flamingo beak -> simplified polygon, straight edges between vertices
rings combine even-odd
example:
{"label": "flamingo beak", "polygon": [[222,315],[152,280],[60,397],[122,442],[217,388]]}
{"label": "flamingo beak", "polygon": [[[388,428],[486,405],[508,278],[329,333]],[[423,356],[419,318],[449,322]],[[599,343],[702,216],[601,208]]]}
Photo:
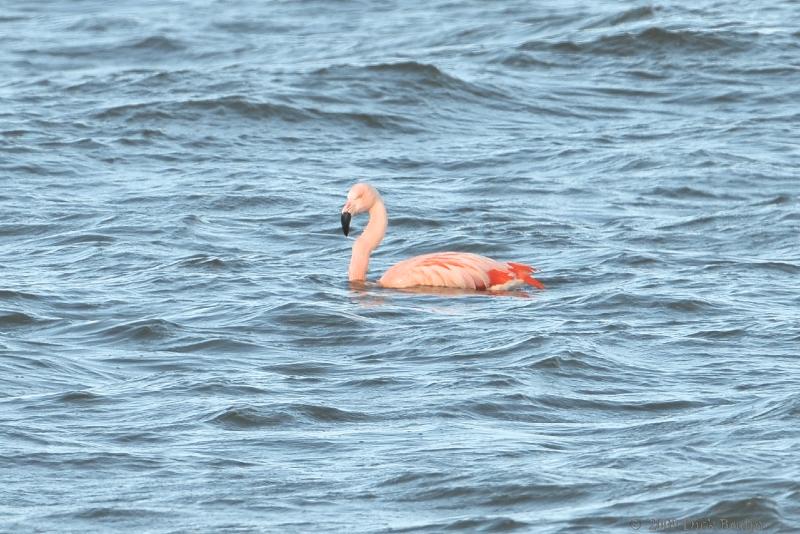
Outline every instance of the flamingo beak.
{"label": "flamingo beak", "polygon": [[341,223],[343,232],[345,236],[348,236],[350,229],[350,224],[352,216],[348,211],[343,211],[341,215]]}

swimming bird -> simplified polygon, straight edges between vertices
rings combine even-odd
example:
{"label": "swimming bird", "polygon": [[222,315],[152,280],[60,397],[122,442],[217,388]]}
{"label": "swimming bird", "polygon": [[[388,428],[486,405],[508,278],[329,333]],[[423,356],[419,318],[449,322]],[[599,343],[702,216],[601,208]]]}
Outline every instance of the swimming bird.
{"label": "swimming bird", "polygon": [[[527,284],[543,290],[543,284],[532,276],[534,268],[521,263],[497,261],[477,254],[458,252],[439,252],[417,256],[400,262],[388,269],[378,282],[380,286],[388,288],[406,288],[425,286],[495,291],[512,289]],[[365,183],[357,183],[349,191],[341,213],[341,224],[345,236],[349,235],[351,218],[363,212],[369,212],[369,222],[353,245],[348,274],[350,282],[364,282],[366,278],[370,256],[383,239],[388,223],[387,211],[380,195],[374,187]]]}

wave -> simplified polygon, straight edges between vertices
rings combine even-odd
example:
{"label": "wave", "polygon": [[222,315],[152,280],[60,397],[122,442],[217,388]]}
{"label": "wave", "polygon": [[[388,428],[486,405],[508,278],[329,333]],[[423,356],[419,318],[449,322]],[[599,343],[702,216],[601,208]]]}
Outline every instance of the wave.
{"label": "wave", "polygon": [[334,365],[324,362],[304,361],[301,362],[271,365],[263,367],[261,369],[287,376],[303,376],[303,377],[324,375],[329,373]]}
{"label": "wave", "polygon": [[579,42],[571,41],[559,41],[555,42],[539,40],[528,41],[519,46],[518,50],[529,51],[544,51],[571,54],[626,56],[637,56],[645,54],[669,52],[688,52],[716,54],[723,52],[727,53],[744,51],[753,46],[758,38],[756,33],[741,33],[729,31],[687,30],[667,29],[655,26],[636,32],[631,32],[602,36],[595,39]]}
{"label": "wave", "polygon": [[239,94],[210,99],[193,99],[178,101],[157,101],[113,106],[94,112],[93,117],[100,120],[121,119],[128,123],[148,123],[156,121],[187,120],[197,120],[200,116],[210,113],[221,117],[234,116],[251,120],[277,120],[288,123],[324,122],[339,125],[352,125],[410,133],[419,131],[419,127],[412,122],[409,118],[394,114],[360,111],[337,111],[325,110],[313,107],[302,107],[276,103],[255,101]]}
{"label": "wave", "polygon": [[[289,302],[277,306],[269,310],[269,319],[283,327],[296,328],[305,330],[310,327],[319,328],[332,328],[338,331],[358,331],[363,324],[370,322],[370,320],[345,310],[332,308],[318,304],[311,304],[299,302]],[[340,338],[336,339],[331,340],[335,345],[344,341]]]}
{"label": "wave", "polygon": [[130,17],[102,16],[89,16],[72,24],[66,28],[69,31],[84,31],[100,33],[112,30],[129,29],[141,25],[137,19]]}
{"label": "wave", "polygon": [[800,265],[795,263],[791,263],[787,261],[763,261],[759,262],[739,262],[738,265],[743,268],[748,269],[775,271],[790,274],[800,274]]}
{"label": "wave", "polygon": [[552,483],[498,483],[491,479],[475,481],[473,484],[431,483],[419,488],[411,488],[397,500],[418,502],[443,500],[456,501],[474,506],[508,507],[525,503],[547,503],[558,502],[563,503],[589,495],[594,485],[587,483],[566,484]]}
{"label": "wave", "polygon": [[[10,174],[17,173],[38,177],[52,176],[75,177],[82,175],[78,171],[63,163],[59,164],[52,163],[32,164],[28,163],[18,164],[9,164],[5,163],[0,163],[0,170],[5,171]],[[23,225],[25,226],[38,227],[47,226],[42,224]],[[22,225],[10,225],[13,226],[24,226]]]}
{"label": "wave", "polygon": [[90,138],[81,138],[81,139],[62,141],[52,141],[40,143],[38,146],[49,148],[70,148],[89,149],[108,148],[108,145]]}
{"label": "wave", "polygon": [[45,297],[41,295],[26,292],[7,289],[0,289],[0,300],[40,300]]}
{"label": "wave", "polygon": [[395,527],[390,530],[393,532],[415,532],[417,531],[426,532],[462,531],[480,533],[485,532],[506,532],[517,531],[523,529],[527,530],[531,528],[532,524],[509,517],[501,516],[477,516],[469,518],[429,523],[422,523],[417,525],[404,527]]}
{"label": "wave", "polygon": [[106,398],[99,394],[83,390],[78,390],[74,391],[69,391],[58,395],[56,400],[65,403],[79,403],[77,404],[95,403],[104,401]]}
{"label": "wave", "polygon": [[773,206],[790,204],[794,199],[793,195],[788,194],[784,193],[774,196],[770,196],[769,198],[756,202],[750,205],[757,206]]}
{"label": "wave", "polygon": [[757,410],[752,415],[753,420],[784,420],[789,421],[800,415],[800,400],[790,394],[785,394],[780,398],[773,398],[762,400],[757,407]]}
{"label": "wave", "polygon": [[179,118],[182,112],[197,110],[223,111],[258,119],[276,118],[291,122],[305,120],[311,117],[301,109],[279,104],[252,101],[240,96],[230,96],[213,99],[204,99],[180,101],[161,101],[113,106],[94,113],[94,118],[105,120],[117,118],[126,118],[130,123],[138,120]]}
{"label": "wave", "polygon": [[583,29],[589,29],[605,27],[612,27],[632,22],[637,22],[652,19],[661,8],[657,6],[641,6],[635,8],[627,9],[619,13],[602,17],[584,26]]}
{"label": "wave", "polygon": [[253,407],[245,406],[243,407],[230,407],[215,415],[207,421],[213,424],[218,425],[230,430],[239,430],[286,425],[292,425],[295,421],[295,417],[288,413],[277,412],[269,413],[263,413]]}
{"label": "wave", "polygon": [[[44,223],[0,223],[0,236],[14,236],[37,235],[44,234],[53,229],[53,225]],[[41,174],[37,172],[36,174]]]}
{"label": "wave", "polygon": [[91,44],[42,49],[28,49],[20,52],[29,55],[42,55],[73,59],[114,59],[123,56],[138,55],[154,53],[167,54],[185,51],[189,45],[177,39],[161,35],[154,35],[145,38],[137,39],[113,46],[109,46],[105,44]]}
{"label": "wave", "polygon": [[[395,97],[402,94],[412,102],[417,102],[426,98],[442,94],[450,98],[456,97],[462,99],[468,97],[483,99],[493,105],[498,105],[502,102],[510,100],[509,96],[501,90],[484,83],[469,82],[444,71],[432,64],[408,61],[393,63],[380,63],[358,66],[349,64],[329,66],[312,72],[311,76],[322,81],[333,82],[337,81],[351,84],[355,81],[369,82],[388,97]],[[387,84],[391,84],[392,88],[382,87]],[[402,93],[398,92],[398,88],[403,88]]]}
{"label": "wave", "polygon": [[99,506],[93,506],[78,510],[73,512],[47,515],[48,518],[65,518],[72,517],[87,520],[98,520],[111,521],[127,519],[136,519],[160,517],[165,521],[174,516],[172,512],[164,510],[151,508],[109,507]]}
{"label": "wave", "polygon": [[734,339],[741,338],[747,334],[746,329],[735,328],[730,329],[711,329],[698,331],[687,335],[690,338],[698,338],[711,340]]}
{"label": "wave", "polygon": [[730,221],[735,219],[734,215],[720,214],[713,214],[711,215],[691,216],[677,222],[661,225],[656,228],[658,230],[676,230],[690,228],[695,228],[715,225],[725,221]]}
{"label": "wave", "polygon": [[56,246],[62,246],[89,243],[113,243],[117,241],[115,237],[102,234],[88,233],[84,234],[61,236],[53,236],[51,239],[52,244]]}
{"label": "wave", "polygon": [[338,423],[359,422],[369,418],[365,413],[344,410],[328,406],[309,404],[293,404],[267,408],[259,408],[249,405],[229,407],[215,414],[206,421],[212,424],[218,425],[230,430],[242,430],[280,426],[295,426],[301,423]]}
{"label": "wave", "polygon": [[648,400],[626,401],[613,399],[570,397],[559,395],[541,395],[536,400],[543,406],[572,410],[574,409],[608,411],[613,412],[652,412],[650,413],[685,411],[706,406],[707,402],[679,399],[681,400],[664,400],[652,401]]}
{"label": "wave", "polygon": [[197,254],[181,259],[176,265],[188,268],[201,268],[213,270],[228,269],[235,269],[247,266],[247,262],[241,259],[224,259],[217,256],[205,254]]}
{"label": "wave", "polygon": [[661,186],[657,186],[649,191],[648,194],[665,198],[676,199],[697,199],[701,200],[706,199],[712,199],[721,198],[718,194],[711,192],[688,186],[667,187]]}
{"label": "wave", "polygon": [[180,344],[167,347],[162,349],[171,352],[185,353],[204,352],[219,352],[223,353],[240,352],[247,352],[264,348],[258,344],[226,338],[213,338],[194,342]]}
{"label": "wave", "polygon": [[[647,266],[654,266],[659,265],[662,261],[662,259],[655,255],[633,252],[620,252],[609,257],[603,260],[599,265],[609,265],[614,266],[623,265],[640,268]],[[626,231],[624,227],[622,231]]]}
{"label": "wave", "polygon": [[186,49],[186,45],[181,41],[164,36],[156,35],[126,45],[126,48],[137,50],[164,52],[180,51]]}
{"label": "wave", "polygon": [[54,320],[19,311],[9,310],[0,310],[0,327],[23,327],[41,325],[52,322]]}
{"label": "wave", "polygon": [[96,333],[101,337],[116,341],[130,340],[131,341],[156,341],[170,338],[180,331],[181,327],[175,323],[161,319],[142,319],[106,328]]}
{"label": "wave", "polygon": [[680,312],[709,313],[714,310],[719,310],[719,306],[711,301],[699,298],[669,295],[655,294],[650,295],[626,292],[615,292],[598,301],[596,297],[592,297],[593,306],[602,310],[623,309],[627,310],[634,309],[662,309]]}
{"label": "wave", "polygon": [[713,526],[726,531],[756,532],[768,530],[778,532],[790,526],[782,521],[782,515],[776,502],[771,498],[760,496],[754,496],[748,498],[728,499],[720,500],[709,506],[701,513],[685,520],[684,524],[688,524],[688,530],[695,530],[699,528],[709,528],[702,526],[713,520]]}
{"label": "wave", "polygon": [[567,372],[584,371],[600,373],[610,371],[613,367],[612,362],[604,360],[600,358],[581,351],[567,350],[556,354],[537,359],[531,363],[525,365],[524,367],[533,370],[541,370],[558,369]]}
{"label": "wave", "polygon": [[273,20],[237,19],[232,20],[213,22],[212,27],[223,31],[238,35],[243,34],[262,34],[269,33],[273,34],[278,33],[286,33],[297,29],[297,26],[286,24],[280,24]]}
{"label": "wave", "polygon": [[464,84],[462,80],[446,74],[434,65],[412,61],[393,63],[379,63],[360,66],[347,64],[324,67],[314,71],[310,74],[325,79],[332,79],[341,78],[350,79],[364,77],[364,73],[380,73],[382,78],[387,79],[393,77],[402,79],[422,81],[433,85]]}
{"label": "wave", "polygon": [[13,466],[17,461],[21,465],[50,467],[58,469],[83,470],[94,472],[99,469],[107,470],[122,469],[140,470],[157,469],[163,467],[163,458],[149,458],[139,453],[90,451],[84,452],[66,452],[48,451],[34,452],[27,451],[14,455],[5,455],[0,461]]}
{"label": "wave", "polygon": [[519,69],[527,69],[552,68],[558,66],[558,63],[544,60],[533,56],[525,51],[507,52],[504,51],[498,54],[493,58],[493,62],[501,64],[508,67]]}
{"label": "wave", "polygon": [[377,377],[373,378],[351,379],[340,383],[340,386],[346,388],[377,388],[397,386],[408,384],[409,380],[392,377]]}
{"label": "wave", "polygon": [[269,392],[265,389],[225,378],[211,378],[200,383],[196,383],[180,388],[184,391],[189,391],[195,393],[229,395],[235,395],[238,397],[246,395],[263,395]]}
{"label": "wave", "polygon": [[317,422],[356,422],[368,419],[367,414],[361,412],[349,411],[327,406],[317,405],[308,405],[302,404],[300,405],[295,405],[294,409],[311,420]]}

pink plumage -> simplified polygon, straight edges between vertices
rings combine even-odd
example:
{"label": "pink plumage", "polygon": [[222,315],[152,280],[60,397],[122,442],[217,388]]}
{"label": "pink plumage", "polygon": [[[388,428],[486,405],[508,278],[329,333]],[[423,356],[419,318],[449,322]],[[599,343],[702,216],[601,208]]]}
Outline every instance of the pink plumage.
{"label": "pink plumage", "polygon": [[[379,285],[389,288],[408,288],[418,286],[426,286],[481,290],[508,290],[527,284],[543,289],[543,284],[531,276],[535,269],[523,264],[512,262],[502,262],[476,254],[457,252],[440,252],[417,256],[400,262],[389,269],[379,280]],[[382,199],[376,190],[368,184],[360,183],[352,186],[342,211],[342,227],[346,236],[349,232],[350,217],[367,211],[371,217],[364,231],[354,244],[349,271],[349,280],[362,281],[366,279],[370,254],[378,245],[385,234],[388,218]]]}

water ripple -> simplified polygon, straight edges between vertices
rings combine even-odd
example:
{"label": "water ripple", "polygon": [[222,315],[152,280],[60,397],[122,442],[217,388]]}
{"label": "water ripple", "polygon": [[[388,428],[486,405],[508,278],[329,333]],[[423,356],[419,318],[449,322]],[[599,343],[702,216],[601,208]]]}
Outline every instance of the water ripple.
{"label": "water ripple", "polygon": [[[475,2],[168,2],[116,2],[113,8],[89,1],[9,4],[0,16],[0,355],[0,463],[6,475],[1,530],[86,532],[443,531],[628,532],[652,527],[647,518],[676,519],[679,529],[792,531],[797,509],[797,374],[800,198],[797,149],[800,12],[788,3],[612,4],[513,0],[490,8]],[[346,281],[353,240],[342,236],[339,215],[350,184],[367,180],[380,190],[389,211],[388,233],[370,258],[369,281],[409,255],[456,249],[539,267],[546,291],[387,290]],[[363,214],[352,221],[356,235],[367,223]]]}

